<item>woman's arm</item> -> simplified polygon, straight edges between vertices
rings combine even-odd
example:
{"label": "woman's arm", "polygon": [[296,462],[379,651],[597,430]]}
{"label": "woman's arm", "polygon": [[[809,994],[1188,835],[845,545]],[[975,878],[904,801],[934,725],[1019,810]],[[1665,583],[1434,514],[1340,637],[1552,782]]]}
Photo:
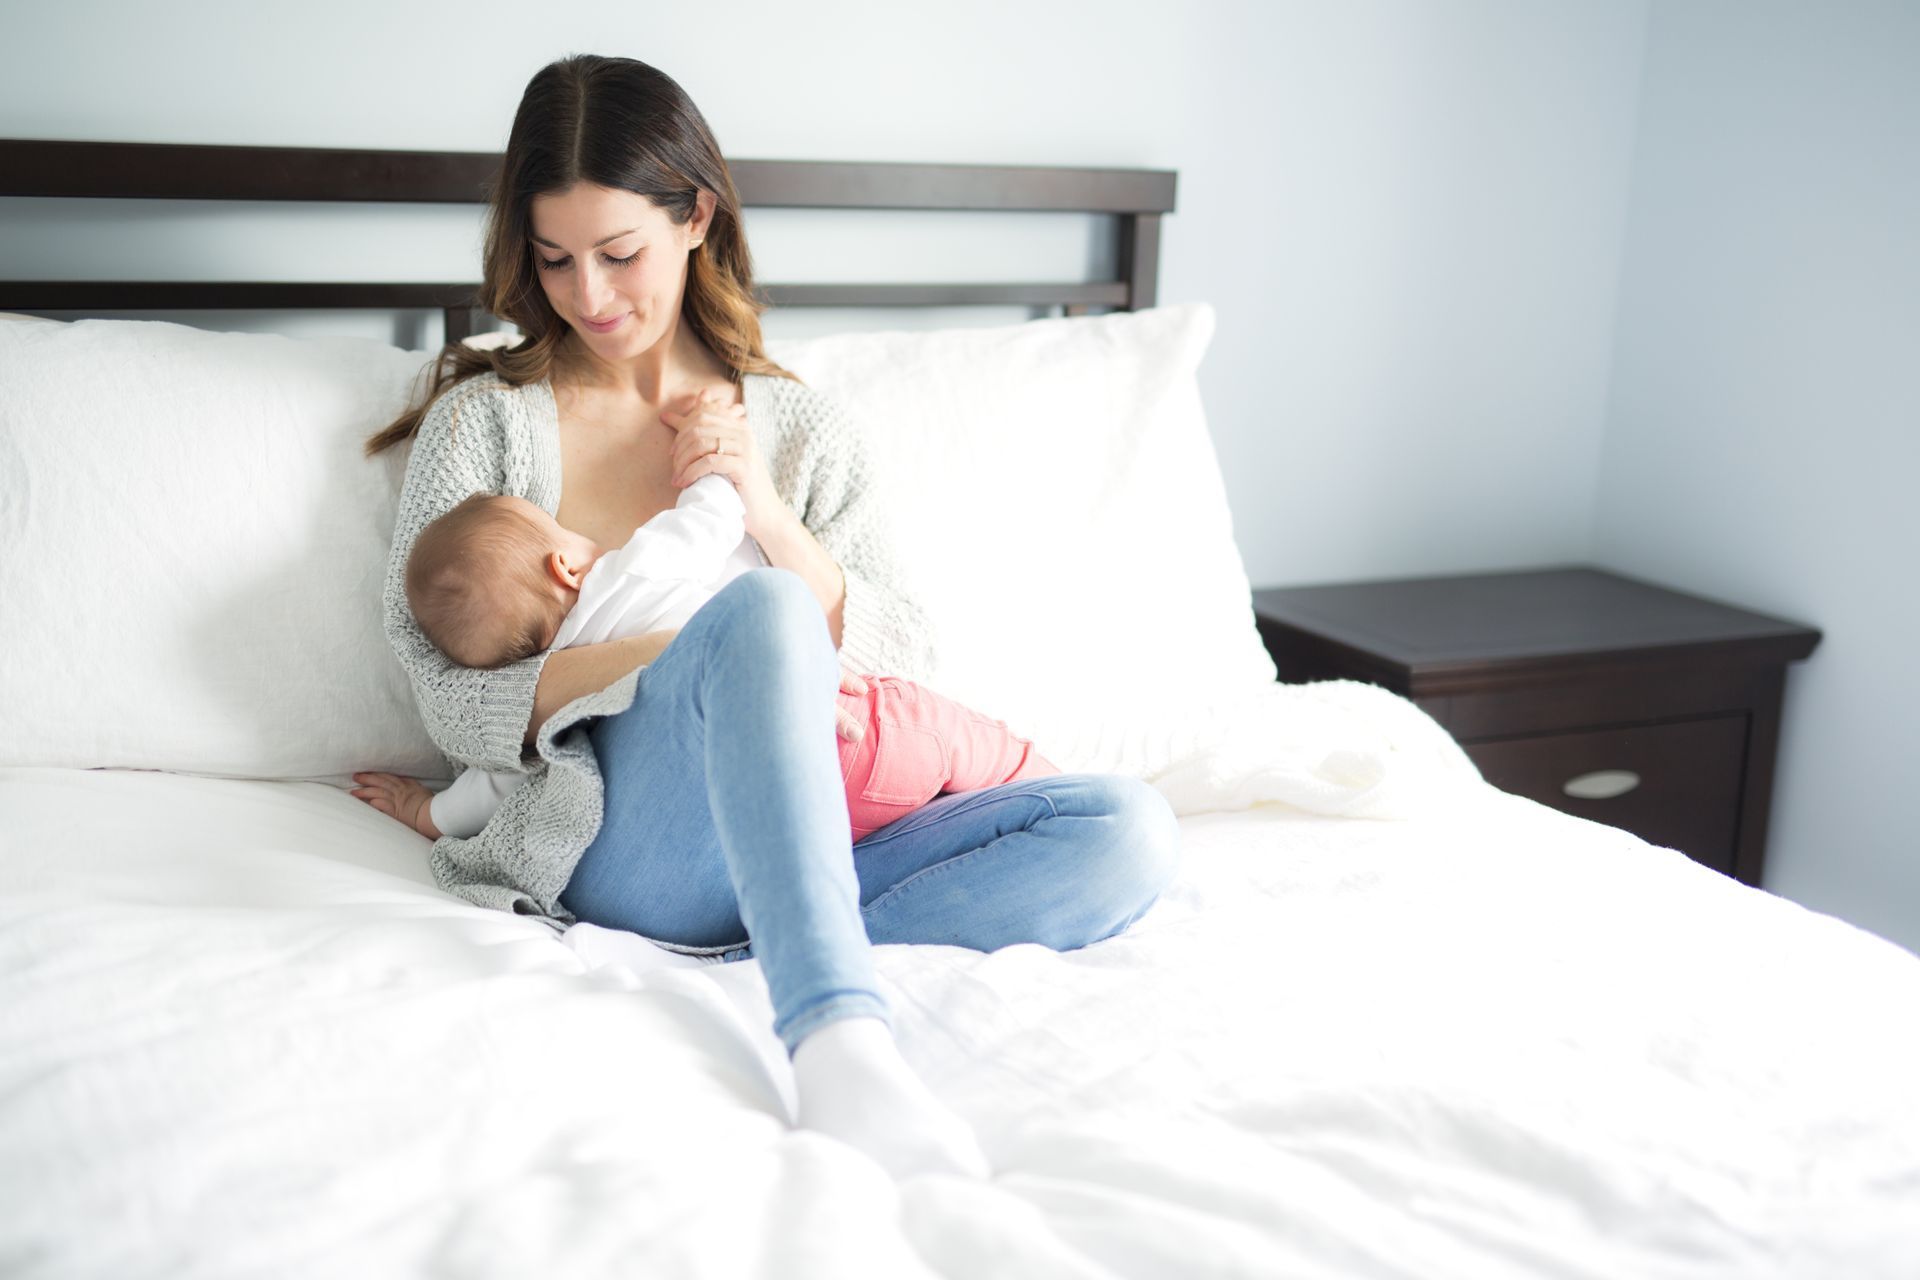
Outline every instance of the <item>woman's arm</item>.
{"label": "woman's arm", "polygon": [[785,387],[787,411],[794,416],[793,437],[776,464],[783,473],[791,467],[792,507],[799,513],[783,538],[775,534],[782,559],[763,541],[771,561],[801,574],[821,600],[844,665],[856,671],[926,679],[933,673],[935,647],[932,627],[894,553],[891,503],[859,427],[836,399],[802,384]]}
{"label": "woman's arm", "polygon": [[846,580],[841,566],[826,550],[789,507],[785,517],[757,538],[771,565],[795,571],[804,579],[822,605],[836,650],[841,647],[843,639]]}
{"label": "woman's arm", "polygon": [[[762,549],[771,565],[798,572],[821,603],[835,648],[842,644],[845,579],[838,562],[819,543],[771,475],[774,461],[761,456],[756,433],[747,420],[744,406],[719,406],[720,392],[710,390],[695,397],[684,411],[664,410],[660,419],[678,433],[673,454],[674,485],[683,487],[683,495],[713,479],[731,482],[742,502],[745,527]],[[776,400],[784,413],[792,413],[791,406]],[[811,459],[798,458],[799,466],[812,466]],[[791,431],[784,438],[804,445]]]}
{"label": "woman's arm", "polygon": [[552,651],[540,673],[524,735],[524,745],[532,745],[546,719],[575,699],[606,688],[634,669],[653,662],[678,632],[665,630],[622,639]]}
{"label": "woman's arm", "polygon": [[761,457],[758,438],[739,407],[720,409],[702,400],[684,412],[664,411],[661,420],[678,432],[673,455],[674,484],[684,487],[709,474],[724,475],[738,486],[747,511],[746,526],[773,565],[799,573],[819,600],[845,667],[925,679],[932,669],[933,647],[927,616],[910,594],[893,555],[890,515],[859,429],[836,400],[799,383],[780,380],[770,394],[772,457]]}
{"label": "woman's arm", "polygon": [[514,418],[524,410],[517,395],[485,374],[447,389],[427,411],[413,440],[398,505],[383,596],[385,632],[410,681],[424,726],[439,749],[458,764],[498,771],[522,771],[523,737],[547,653],[543,653],[491,670],[469,669],[451,661],[429,641],[414,619],[405,592],[406,563],[419,532],[473,492],[519,492],[506,481],[511,441],[524,439],[527,427]]}

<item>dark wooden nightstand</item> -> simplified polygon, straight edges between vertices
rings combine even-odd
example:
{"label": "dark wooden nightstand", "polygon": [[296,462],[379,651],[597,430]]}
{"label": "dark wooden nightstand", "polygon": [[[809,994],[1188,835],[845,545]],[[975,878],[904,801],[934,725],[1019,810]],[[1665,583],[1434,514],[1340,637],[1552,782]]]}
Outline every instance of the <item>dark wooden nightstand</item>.
{"label": "dark wooden nightstand", "polygon": [[1254,591],[1256,621],[1284,681],[1353,678],[1381,685],[1411,698],[1453,734],[1492,784],[1575,815],[1616,825],[1757,887],[1761,877],[1786,667],[1809,655],[1821,637],[1817,630],[1586,567]]}

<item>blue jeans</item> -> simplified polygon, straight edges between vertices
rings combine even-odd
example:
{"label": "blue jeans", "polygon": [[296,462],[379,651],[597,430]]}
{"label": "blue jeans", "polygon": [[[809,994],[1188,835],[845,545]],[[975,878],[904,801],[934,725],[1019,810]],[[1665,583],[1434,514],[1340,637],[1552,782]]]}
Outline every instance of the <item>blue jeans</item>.
{"label": "blue jeans", "polygon": [[562,905],[582,921],[639,934],[671,949],[761,960],[775,1013],[775,1030],[790,1052],[812,1031],[843,1016],[889,1016],[873,968],[870,943],[941,943],[986,950],[1028,941],[1067,950],[1119,933],[1147,909],[1172,877],[1179,849],[1176,821],[1164,798],[1139,780],[1105,775],[1060,775],[940,797],[853,845],[834,728],[840,665],[818,602],[801,578],[785,569],[759,569],[736,578],[695,614],[664,652],[642,672],[633,706],[587,725],[606,790],[602,825],[561,895]]}

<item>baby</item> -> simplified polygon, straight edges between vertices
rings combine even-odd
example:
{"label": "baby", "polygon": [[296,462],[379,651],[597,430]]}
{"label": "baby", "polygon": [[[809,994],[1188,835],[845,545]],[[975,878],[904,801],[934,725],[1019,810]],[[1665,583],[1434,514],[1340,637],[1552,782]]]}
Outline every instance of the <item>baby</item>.
{"label": "baby", "polygon": [[[676,505],[638,528],[624,547],[611,553],[557,523],[542,507],[519,497],[473,494],[422,530],[408,558],[405,586],[416,621],[439,650],[463,666],[492,669],[548,650],[682,627],[697,609],[737,575],[767,562],[745,530],[743,504],[731,481],[709,474],[683,490]],[[904,816],[942,792],[966,791],[1061,772],[1005,726],[903,678],[868,675],[863,693],[840,692],[840,705],[864,731],[857,739],[838,741],[853,839],[857,840]],[[527,775],[469,769],[425,804],[416,796],[399,796],[396,813],[430,838],[474,836]]]}

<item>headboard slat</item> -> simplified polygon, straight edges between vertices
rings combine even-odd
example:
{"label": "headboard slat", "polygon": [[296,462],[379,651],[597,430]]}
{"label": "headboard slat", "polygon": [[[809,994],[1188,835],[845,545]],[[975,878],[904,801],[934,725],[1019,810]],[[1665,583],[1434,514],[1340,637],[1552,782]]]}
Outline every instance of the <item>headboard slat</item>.
{"label": "headboard slat", "polygon": [[[443,308],[470,305],[476,297],[476,283],[111,281],[16,281],[0,283],[8,306],[22,310],[101,310],[298,309],[302,310]],[[766,285],[759,290],[770,306],[842,307],[1008,305],[1027,306],[1125,306],[1129,296],[1127,285],[1118,282],[1044,283],[918,283],[902,284],[877,283]]]}
{"label": "headboard slat", "polygon": [[[1155,304],[1160,219],[1174,210],[1177,176],[1173,171],[1017,166],[741,160],[729,162],[742,202],[747,207],[976,211],[1051,211],[1117,215],[1120,224],[1115,277],[1088,283],[1020,283],[767,284],[761,290],[769,305],[814,307],[1015,305],[1064,308],[1076,315],[1095,307],[1137,309]],[[500,162],[498,153],[405,151],[0,139],[0,197],[22,197],[326,202],[481,203]],[[237,309],[440,309],[451,331],[468,329],[478,286],[472,283],[0,280],[0,310],[77,311]]]}
{"label": "headboard slat", "polygon": [[[290,201],[311,202],[481,203],[499,164],[498,153],[400,151],[0,139],[0,196]],[[766,160],[729,162],[742,203],[751,207],[773,207],[1163,213],[1173,210],[1177,175],[1169,171],[1054,167]]]}

